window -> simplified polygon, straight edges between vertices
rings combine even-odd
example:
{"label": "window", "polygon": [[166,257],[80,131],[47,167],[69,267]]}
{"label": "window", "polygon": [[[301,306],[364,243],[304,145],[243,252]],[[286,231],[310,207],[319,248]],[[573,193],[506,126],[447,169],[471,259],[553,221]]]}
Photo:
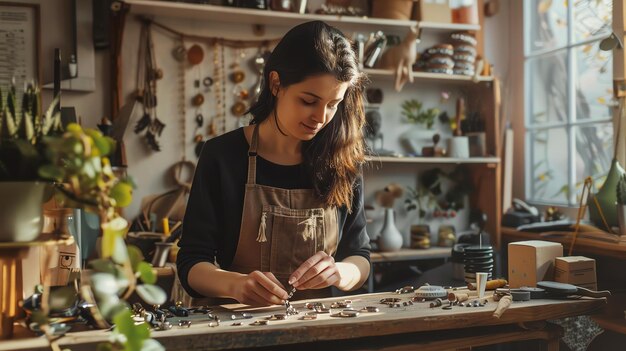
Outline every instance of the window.
{"label": "window", "polygon": [[585,178],[590,175],[598,186],[602,183],[610,165],[613,152],[613,131],[612,120],[613,100],[612,53],[599,50],[599,42],[611,34],[612,0],[576,0],[572,1],[528,0],[524,4],[525,119],[526,135],[525,165],[526,197],[530,202],[567,206],[577,206],[577,196],[580,192]]}

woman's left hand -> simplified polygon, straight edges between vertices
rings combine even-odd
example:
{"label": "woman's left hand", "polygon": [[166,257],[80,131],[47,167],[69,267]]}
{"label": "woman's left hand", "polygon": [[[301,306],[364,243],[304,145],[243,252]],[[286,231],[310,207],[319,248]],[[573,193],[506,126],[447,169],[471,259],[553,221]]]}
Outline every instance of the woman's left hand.
{"label": "woman's left hand", "polygon": [[289,279],[289,283],[299,290],[312,289],[320,289],[338,284],[341,279],[341,275],[333,257],[322,251],[321,250],[301,264],[299,268],[294,271]]}

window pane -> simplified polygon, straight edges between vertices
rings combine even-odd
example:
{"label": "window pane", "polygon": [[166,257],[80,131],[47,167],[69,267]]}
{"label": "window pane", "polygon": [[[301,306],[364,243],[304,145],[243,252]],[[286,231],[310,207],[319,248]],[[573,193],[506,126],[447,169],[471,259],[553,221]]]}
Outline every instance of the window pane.
{"label": "window pane", "polygon": [[525,33],[527,54],[542,50],[561,47],[567,44],[567,1],[538,0],[526,1],[525,11],[526,11],[527,24]]}
{"label": "window pane", "polygon": [[603,184],[605,175],[608,171],[613,154],[613,130],[612,123],[598,123],[590,126],[581,126],[574,129],[576,136],[575,168],[576,178],[576,186],[577,196],[581,192],[584,179],[588,176],[592,177],[597,187]]}
{"label": "window pane", "polygon": [[527,60],[528,82],[527,98],[529,99],[529,113],[528,120],[531,125],[560,122],[567,123],[567,86],[568,82],[567,65],[567,50],[565,49],[552,54],[544,55]]}
{"label": "window pane", "polygon": [[599,50],[599,42],[596,41],[585,45],[576,47],[573,52],[576,56],[577,72],[574,79],[577,79],[576,109],[576,118],[579,120],[603,118],[611,118],[611,109],[609,106],[613,95],[612,84],[612,53]]}
{"label": "window pane", "polygon": [[573,26],[575,43],[585,40],[592,36],[603,34],[609,35],[611,33],[612,13],[612,0],[578,0],[573,2],[573,11],[574,21]]}
{"label": "window pane", "polygon": [[567,193],[562,190],[567,189],[568,183],[568,169],[567,130],[564,128],[555,128],[546,130],[540,130],[528,133],[528,138],[531,158],[527,160],[527,164],[530,168],[529,193],[530,200],[551,203],[567,204],[568,200]]}

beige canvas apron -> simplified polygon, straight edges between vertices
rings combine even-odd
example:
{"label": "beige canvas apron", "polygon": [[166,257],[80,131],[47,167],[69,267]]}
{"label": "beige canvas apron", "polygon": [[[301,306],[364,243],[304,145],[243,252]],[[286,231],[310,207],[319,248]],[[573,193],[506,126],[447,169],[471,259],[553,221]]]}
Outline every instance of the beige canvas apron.
{"label": "beige canvas apron", "polygon": [[[249,150],[248,171],[240,233],[236,252],[230,270],[248,274],[256,269],[263,272],[272,272],[283,285],[288,289],[288,278],[303,262],[319,251],[323,251],[330,255],[335,255],[338,242],[338,215],[336,207],[324,207],[321,201],[317,199],[312,189],[284,189],[256,184],[256,160],[258,145],[258,125],[255,125]],[[293,299],[316,298],[329,296],[331,289],[320,289],[318,290],[305,290],[296,292]]]}

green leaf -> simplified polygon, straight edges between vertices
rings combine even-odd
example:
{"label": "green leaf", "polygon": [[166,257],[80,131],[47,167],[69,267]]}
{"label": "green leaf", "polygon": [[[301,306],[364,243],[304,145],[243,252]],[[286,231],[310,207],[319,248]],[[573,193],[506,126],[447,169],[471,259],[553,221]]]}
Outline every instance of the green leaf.
{"label": "green leaf", "polygon": [[126,336],[126,340],[125,350],[132,351],[141,351],[144,341],[150,337],[150,333],[148,325],[145,323],[135,324],[130,311],[127,309],[116,314],[113,320],[116,326],[116,331]]}
{"label": "green leaf", "polygon": [[116,272],[115,264],[111,261],[107,259],[94,259],[89,262],[89,266],[93,269],[98,272],[113,274],[117,273]]}
{"label": "green leaf", "polygon": [[138,271],[138,267],[139,263],[143,261],[145,258],[143,254],[139,248],[133,245],[127,245],[127,249],[129,258],[133,271]]}
{"label": "green leaf", "polygon": [[157,280],[157,278],[152,266],[152,265],[144,261],[140,262],[137,267],[137,271],[142,281],[147,284],[155,284]]}
{"label": "green leaf", "polygon": [[113,345],[110,343],[99,343],[97,346],[96,351],[113,351]]}
{"label": "green leaf", "polygon": [[117,237],[122,237],[126,231],[128,222],[122,217],[118,217],[102,225],[103,229],[102,250],[102,258],[107,258],[111,257],[115,248],[116,240]]}
{"label": "green leaf", "polygon": [[39,176],[44,179],[60,181],[62,180],[65,174],[64,169],[51,164],[48,164],[41,166],[38,171]]}
{"label": "green leaf", "polygon": [[145,284],[139,285],[136,288],[137,293],[144,301],[150,305],[157,305],[155,304],[161,305],[166,302],[167,297],[166,293],[158,286],[149,284]]}
{"label": "green leaf", "polygon": [[131,184],[124,182],[119,182],[114,185],[109,194],[116,202],[116,207],[125,207],[129,205],[132,201],[132,192],[133,188]]}
{"label": "green leaf", "polygon": [[143,344],[142,347],[141,351],[164,351],[166,350],[157,340],[153,339],[146,339]]}
{"label": "green leaf", "polygon": [[113,259],[113,261],[119,264],[123,264],[125,262],[129,260],[128,252],[126,246],[125,242],[122,236],[116,236],[115,239],[113,251],[111,258]]}
{"label": "green leaf", "polygon": [[103,298],[112,295],[116,295],[119,289],[119,286],[116,279],[114,275],[109,273],[95,273],[90,276],[94,293],[98,298]]}

